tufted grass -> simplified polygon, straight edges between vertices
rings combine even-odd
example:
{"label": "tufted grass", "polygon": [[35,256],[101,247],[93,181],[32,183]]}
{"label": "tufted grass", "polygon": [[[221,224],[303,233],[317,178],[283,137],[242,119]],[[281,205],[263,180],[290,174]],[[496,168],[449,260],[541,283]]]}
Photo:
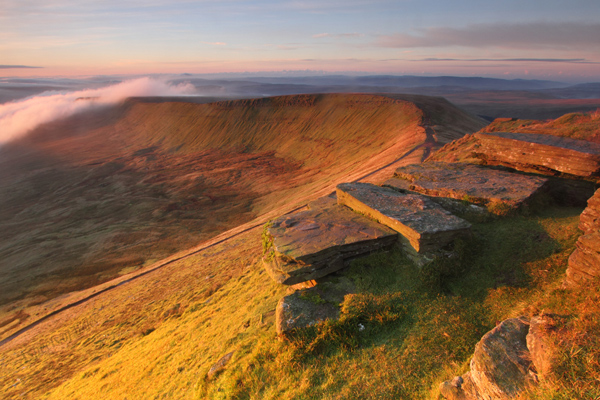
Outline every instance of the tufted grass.
{"label": "tufted grass", "polygon": [[[536,213],[474,223],[474,239],[460,243],[457,256],[419,270],[398,250],[376,253],[354,261],[343,273],[355,282],[357,291],[342,302],[342,315],[339,321],[331,321],[278,338],[274,328],[274,311],[278,300],[287,290],[270,280],[260,265],[261,245],[259,228],[190,259],[150,279],[148,284],[118,291],[109,299],[99,299],[94,307],[82,312],[76,321],[94,321],[83,328],[75,322],[62,327],[66,340],[40,352],[35,360],[3,369],[2,392],[6,398],[91,399],[109,398],[244,399],[437,399],[439,383],[465,372],[476,341],[500,320],[520,315],[533,315],[542,311],[573,314],[573,344],[565,354],[556,379],[538,391],[528,394],[532,398],[564,398],[561,393],[567,387],[572,398],[592,398],[598,368],[588,362],[597,360],[596,337],[580,335],[598,324],[598,292],[576,294],[559,288],[568,257],[579,234],[577,226],[580,209],[552,208]],[[229,351],[235,353],[223,371],[210,381],[206,376],[210,367]],[[18,353],[6,352],[2,356],[16,362]],[[36,343],[44,344],[44,335],[39,336]],[[142,310],[132,306],[143,302]]]}

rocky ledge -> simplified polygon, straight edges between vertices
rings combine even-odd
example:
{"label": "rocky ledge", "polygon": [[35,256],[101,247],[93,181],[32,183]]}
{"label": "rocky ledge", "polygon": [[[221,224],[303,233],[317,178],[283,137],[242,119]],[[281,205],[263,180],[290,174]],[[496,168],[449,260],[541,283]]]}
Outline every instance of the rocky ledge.
{"label": "rocky ledge", "polygon": [[469,234],[471,225],[466,221],[452,214],[427,197],[416,194],[401,193],[392,189],[365,183],[345,183],[337,186],[337,193],[338,203],[347,206],[357,212],[365,215],[391,228],[400,233],[399,237],[408,254],[420,258],[427,258],[427,254],[434,254],[450,244],[459,236]]}
{"label": "rocky ledge", "polygon": [[548,186],[549,179],[545,177],[527,175],[473,164],[457,163],[430,162],[422,164],[414,164],[398,168],[393,178],[384,184],[398,189],[412,191],[434,197],[455,199],[485,205],[492,211],[496,208],[502,208],[517,209],[530,202],[538,195],[545,192]]}
{"label": "rocky ledge", "polygon": [[579,229],[585,233],[590,233],[596,231],[600,231],[600,190],[597,190],[592,197],[588,199],[586,209],[581,213],[580,218]]}
{"label": "rocky ledge", "polygon": [[272,278],[279,283],[291,285],[323,277],[346,266],[346,261],[357,256],[392,246],[397,240],[397,233],[391,229],[339,205],[335,205],[295,213],[277,218],[267,227],[264,239],[266,252],[263,258],[264,266]]}
{"label": "rocky ledge", "polygon": [[588,207],[581,213],[579,228],[585,233],[578,240],[576,244],[576,249],[569,258],[565,282],[565,287],[582,285],[587,282],[600,278],[600,188],[588,201]]}
{"label": "rocky ledge", "polygon": [[462,375],[440,384],[440,392],[444,398],[451,400],[477,400],[492,399],[501,400],[513,398],[528,387],[537,384],[539,380],[547,377],[555,362],[555,350],[553,346],[553,335],[557,334],[559,326],[564,323],[562,317],[554,315],[541,315],[530,320],[524,317],[514,318],[505,320],[483,336],[476,346],[470,365],[470,371]]}
{"label": "rocky ledge", "polygon": [[474,150],[475,156],[490,165],[504,165],[519,170],[529,172],[543,172],[553,174],[560,173],[597,180],[600,176],[600,145],[592,142],[585,141],[550,135],[523,133],[513,133],[505,132],[483,133],[479,132],[472,135],[478,145]]}

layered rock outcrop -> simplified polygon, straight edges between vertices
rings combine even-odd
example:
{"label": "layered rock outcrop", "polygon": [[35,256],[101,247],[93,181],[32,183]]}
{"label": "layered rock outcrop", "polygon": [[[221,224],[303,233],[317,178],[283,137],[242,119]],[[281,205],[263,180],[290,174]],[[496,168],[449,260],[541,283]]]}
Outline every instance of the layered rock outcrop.
{"label": "layered rock outcrop", "polygon": [[562,174],[597,181],[600,176],[600,145],[593,142],[543,134],[502,132],[479,132],[465,136],[446,145],[426,161],[463,162],[491,165],[502,165],[521,171],[539,173],[547,175],[558,175]]}
{"label": "layered rock outcrop", "polygon": [[581,213],[580,218],[579,229],[585,233],[589,233],[600,230],[600,190],[597,190],[592,197],[588,200],[586,209]]}
{"label": "layered rock outcrop", "polygon": [[453,242],[459,236],[469,234],[471,225],[466,221],[452,214],[428,198],[417,194],[406,194],[387,188],[365,183],[345,183],[337,186],[338,203],[344,205],[389,227],[400,233],[399,237],[408,254],[417,257],[417,263],[420,257],[426,257],[430,254],[434,254]]}
{"label": "layered rock outcrop", "polygon": [[489,206],[490,210],[495,206],[502,205],[510,209],[517,209],[531,201],[548,189],[549,178],[515,173],[500,169],[471,164],[456,163],[428,162],[423,164],[415,164],[397,168],[393,179],[389,180],[384,184],[401,189],[408,190],[440,198],[450,198]]}
{"label": "layered rock outcrop", "polygon": [[275,219],[267,229],[266,236],[266,253],[262,260],[266,270],[275,281],[288,285],[316,279],[332,273],[344,267],[346,261],[356,256],[389,247],[397,241],[397,233],[393,230],[342,206],[334,206],[298,212]]}
{"label": "layered rock outcrop", "polygon": [[536,384],[550,374],[555,362],[555,348],[553,344],[553,336],[561,323],[561,316],[543,314],[530,319],[524,317],[514,318],[505,320],[483,336],[476,346],[470,365],[470,371],[449,381],[443,382],[440,386],[440,392],[444,398],[451,400],[501,400],[513,398],[529,386]]}
{"label": "layered rock outcrop", "polygon": [[600,277],[600,232],[594,232],[581,236],[576,243],[576,249],[569,258],[567,271],[566,272],[565,286],[579,286]]}
{"label": "layered rock outcrop", "polygon": [[588,207],[581,213],[579,228],[585,233],[578,240],[576,244],[576,249],[569,258],[568,265],[566,273],[565,286],[578,286],[600,277],[600,188],[588,201]]}
{"label": "layered rock outcrop", "polygon": [[500,132],[488,133],[479,132],[472,135],[478,141],[478,146],[474,151],[479,158],[485,160],[486,164],[504,165],[526,172],[552,172],[568,174],[580,177],[597,179],[600,175],[600,145],[591,142],[550,135],[523,133]]}

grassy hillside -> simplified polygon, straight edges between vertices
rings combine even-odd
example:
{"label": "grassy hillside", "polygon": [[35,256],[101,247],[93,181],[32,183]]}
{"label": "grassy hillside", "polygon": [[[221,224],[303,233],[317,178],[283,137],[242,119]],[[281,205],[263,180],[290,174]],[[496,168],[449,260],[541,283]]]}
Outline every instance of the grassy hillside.
{"label": "grassy hillside", "polygon": [[[476,240],[464,243],[462,257],[420,272],[398,252],[376,254],[356,262],[343,274],[357,284],[357,293],[345,298],[343,318],[279,340],[273,327],[276,302],[287,290],[267,277],[260,263],[260,232],[258,228],[115,289],[109,296],[101,296],[20,337],[3,349],[2,390],[8,397],[72,399],[117,398],[262,399],[437,398],[437,384],[465,370],[475,342],[498,321],[508,317],[537,314],[542,310],[571,315],[572,324],[598,324],[597,291],[586,291],[578,298],[559,286],[576,238],[579,209],[550,208],[529,216],[519,216],[475,224]],[[579,373],[579,392],[572,390],[570,399],[594,390],[593,379],[567,362],[565,375]],[[211,381],[205,377],[211,366],[229,351],[234,354],[225,371]],[[570,350],[582,355],[581,363],[590,358],[589,342],[578,340]]]}
{"label": "grassy hillside", "polygon": [[[276,303],[288,290],[271,280],[261,266],[261,221],[285,212],[321,192],[326,193],[340,180],[352,180],[388,164],[402,163],[439,146],[431,142],[458,127],[451,122],[464,118],[436,99],[418,98],[415,103],[398,103],[409,110],[417,104],[424,115],[406,122],[407,129],[364,154],[370,139],[345,135],[358,121],[336,132],[345,139],[321,148],[318,141],[333,133],[311,133],[301,128],[312,122],[295,117],[294,131],[273,150],[269,141],[256,138],[256,148],[240,148],[247,138],[262,137],[258,129],[239,129],[234,114],[259,121],[266,104],[282,102],[283,98],[262,100],[248,109],[227,111],[231,102],[205,106],[167,103],[131,103],[114,115],[115,121],[97,126],[97,136],[120,142],[121,158],[132,157],[125,165],[174,172],[161,177],[171,192],[185,185],[185,174],[208,176],[211,163],[238,160],[234,170],[223,164],[215,173],[231,173],[230,178],[211,176],[221,189],[236,182],[262,189],[261,195],[248,201],[248,209],[263,215],[244,221],[242,212],[232,211],[234,228],[189,251],[182,251],[164,266],[130,281],[126,280],[145,269],[123,275],[111,289],[36,326],[0,348],[0,392],[3,398],[58,399],[155,398],[192,399],[438,399],[438,383],[465,372],[476,341],[499,321],[509,317],[555,313],[566,316],[568,332],[554,377],[522,398],[551,399],[597,398],[600,375],[600,285],[592,285],[583,292],[561,289],[567,260],[580,233],[577,228],[580,208],[548,206],[528,210],[528,214],[473,222],[474,237],[459,244],[459,256],[418,270],[399,251],[379,252],[356,261],[336,278],[352,280],[358,290],[344,299],[341,319],[278,338],[274,326]],[[226,120],[217,123],[236,144],[214,154],[210,149],[218,139],[209,137],[197,141],[188,125],[195,114],[207,115],[195,126],[199,133],[217,107],[224,107]],[[64,158],[90,160],[83,156],[86,144],[78,136],[60,135],[55,139],[82,146],[73,154],[62,153],[54,140],[41,146]],[[167,108],[186,110],[181,117],[191,118],[171,137],[166,133]],[[100,291],[106,284],[39,304],[47,309]],[[206,376],[212,365],[228,353],[234,353],[224,371],[211,380]],[[290,144],[313,140],[323,155],[305,162],[301,157],[314,154],[309,146]],[[335,108],[350,106],[354,101],[338,104],[340,96],[316,98]],[[145,107],[155,119],[146,127],[142,116]],[[417,134],[422,139],[413,147],[395,147],[399,143],[414,141]],[[205,170],[189,172],[208,156]],[[316,132],[330,121],[329,116],[313,127]],[[283,180],[275,195],[267,189]],[[124,141],[126,131],[135,136],[134,142]],[[291,107],[300,116],[301,104]],[[152,180],[161,175],[148,173]],[[214,203],[226,204],[225,197]],[[376,111],[362,110],[367,116]],[[325,114],[337,115],[333,109]]]}
{"label": "grassy hillside", "polygon": [[[72,301],[73,293],[151,267],[158,260],[188,248],[239,225],[257,219],[254,224],[304,204],[310,199],[330,192],[339,181],[356,179],[388,165],[388,170],[401,163],[418,162],[432,149],[484,125],[480,120],[462,112],[444,100],[419,96],[331,95],[312,95],[218,102],[208,104],[131,100],[119,106],[81,114],[41,126],[25,138],[2,148],[0,154],[0,340],[25,325]],[[430,134],[432,122],[440,133],[439,137]]]}

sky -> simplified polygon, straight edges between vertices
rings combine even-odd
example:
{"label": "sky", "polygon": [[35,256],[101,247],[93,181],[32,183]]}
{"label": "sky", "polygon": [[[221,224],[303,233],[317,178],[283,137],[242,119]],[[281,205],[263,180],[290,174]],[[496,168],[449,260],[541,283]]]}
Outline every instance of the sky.
{"label": "sky", "polygon": [[600,0],[590,0],[257,0],[0,0],[0,77],[49,76],[86,76],[120,74],[205,73],[267,73],[273,71],[302,71],[308,74],[321,73],[481,76],[486,77],[548,79],[569,82],[600,82]]}

